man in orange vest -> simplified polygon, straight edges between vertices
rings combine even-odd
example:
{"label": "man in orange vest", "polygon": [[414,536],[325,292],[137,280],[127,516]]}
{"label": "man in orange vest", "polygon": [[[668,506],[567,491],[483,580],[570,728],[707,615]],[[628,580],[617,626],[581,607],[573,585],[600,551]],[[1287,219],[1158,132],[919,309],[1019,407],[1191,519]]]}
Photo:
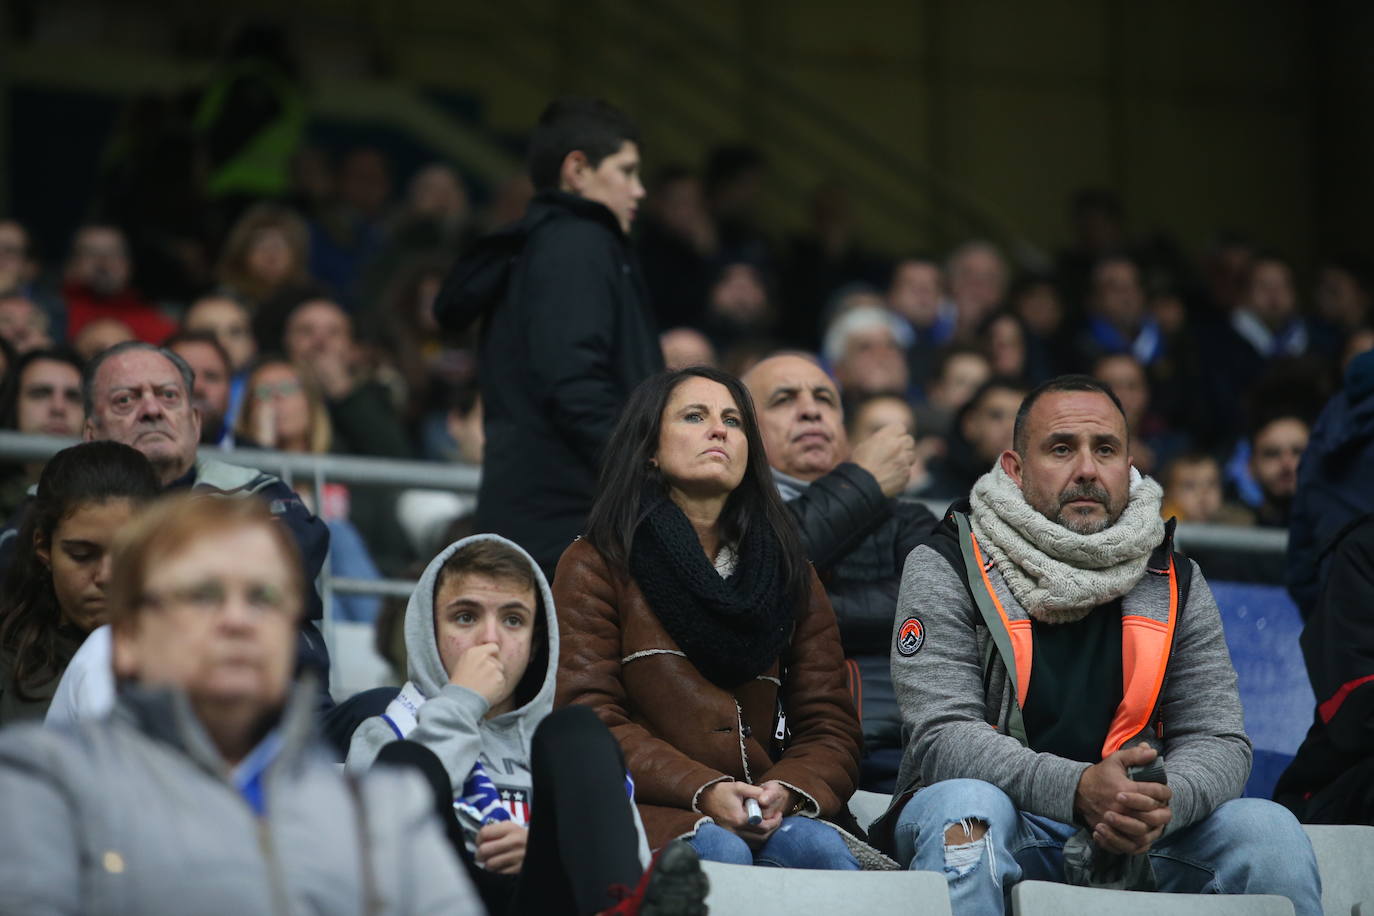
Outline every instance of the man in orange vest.
{"label": "man in orange vest", "polygon": [[1240,798],[1251,764],[1251,749],[1216,603],[1196,564],[1172,550],[1172,526],[1160,518],[1161,487],[1131,467],[1129,432],[1120,403],[1107,385],[1086,376],[1062,376],[1027,395],[1016,415],[1013,445],[974,486],[967,504],[952,508],[939,530],[907,558],[895,616],[891,663],[907,743],[892,807],[874,826],[873,838],[909,867],[944,872],[956,913],[999,913],[1017,881],[1041,880],[1143,890],[1283,895],[1301,916],[1321,914],[1320,885],[1312,846],[1291,812],[1267,800]]}

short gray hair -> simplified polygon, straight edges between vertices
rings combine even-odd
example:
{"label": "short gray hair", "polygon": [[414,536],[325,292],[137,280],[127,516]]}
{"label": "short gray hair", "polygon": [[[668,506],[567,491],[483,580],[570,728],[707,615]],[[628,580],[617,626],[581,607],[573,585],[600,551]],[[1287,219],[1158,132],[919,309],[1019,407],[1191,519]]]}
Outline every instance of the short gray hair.
{"label": "short gray hair", "polygon": [[872,306],[861,306],[842,313],[836,318],[825,332],[822,349],[825,359],[832,368],[844,357],[849,339],[853,334],[878,327],[888,330],[899,347],[903,346],[903,329],[897,316],[883,308]]}
{"label": "short gray hair", "polygon": [[137,350],[151,351],[164,357],[178,370],[184,383],[186,396],[190,398],[194,385],[194,371],[184,358],[169,349],[139,340],[132,340],[119,343],[103,351],[86,364],[83,376],[83,404],[85,416],[88,420],[92,416],[94,405],[94,384],[100,368],[108,359],[126,352]]}

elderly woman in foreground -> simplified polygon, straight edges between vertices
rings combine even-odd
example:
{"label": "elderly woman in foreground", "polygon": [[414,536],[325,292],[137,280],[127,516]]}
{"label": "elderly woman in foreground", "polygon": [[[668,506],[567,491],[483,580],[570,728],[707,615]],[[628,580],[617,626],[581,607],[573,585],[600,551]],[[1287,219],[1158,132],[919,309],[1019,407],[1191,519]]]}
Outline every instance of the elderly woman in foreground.
{"label": "elderly woman in foreground", "polygon": [[314,684],[293,685],[291,676],[304,586],[293,540],[259,501],[191,495],[171,498],[148,509],[120,534],[108,596],[119,698],[110,719],[56,730],[20,727],[0,736],[0,913],[266,914],[271,913],[387,914],[478,911],[479,905],[442,834],[427,787],[419,779],[388,771],[350,780],[317,752],[313,732]]}
{"label": "elderly woman in foreground", "polygon": [[562,645],[556,704],[584,704],[594,709],[621,743],[651,847],[685,836],[703,859],[730,863],[830,869],[857,869],[861,859],[876,865],[875,852],[838,827],[854,825],[845,806],[857,782],[860,731],[847,689],[835,616],[772,482],[748,393],[737,378],[699,366],[656,376],[636,388],[612,437],[586,535],[563,554],[554,583]]}

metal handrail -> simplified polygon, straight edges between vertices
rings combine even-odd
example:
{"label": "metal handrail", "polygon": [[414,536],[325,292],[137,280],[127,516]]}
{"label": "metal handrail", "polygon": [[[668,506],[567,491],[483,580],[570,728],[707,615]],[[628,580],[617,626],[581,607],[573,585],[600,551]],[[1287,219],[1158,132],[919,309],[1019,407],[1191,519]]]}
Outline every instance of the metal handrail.
{"label": "metal handrail", "polygon": [[383,579],[373,580],[339,577],[332,577],[330,583],[332,590],[339,594],[362,595],[375,595],[385,598],[409,598],[418,582],[412,580],[394,579]]}
{"label": "metal handrail", "polygon": [[1285,558],[1288,544],[1288,534],[1287,529],[1191,523],[1179,523],[1176,529],[1176,545],[1185,552],[1190,548],[1233,550],[1271,557]]}
{"label": "metal handrail", "polygon": [[[478,467],[444,463],[322,454],[306,454],[257,449],[223,449],[207,447],[199,450],[199,456],[277,474],[287,481],[297,476],[314,480],[326,479],[345,483],[385,485],[442,489],[463,493],[476,493],[482,473]],[[0,435],[0,458],[20,463],[44,460],[59,450],[80,443],[78,439],[2,431]]]}
{"label": "metal handrail", "polygon": [[[236,465],[277,473],[289,483],[296,475],[319,484],[327,479],[347,483],[443,489],[461,493],[476,493],[480,480],[480,469],[471,466],[350,456],[304,454],[256,449],[232,449],[202,448],[199,454]],[[1287,530],[1240,526],[1179,523],[1175,540],[1180,549],[1225,549],[1254,554],[1266,559],[1285,557],[1288,539]],[[81,440],[0,430],[0,459],[20,463],[44,460],[56,452]],[[378,595],[384,597],[409,597],[416,583],[400,579],[362,580],[328,576],[327,571],[321,578],[326,592]],[[944,505],[926,503],[937,516],[944,511]]]}
{"label": "metal handrail", "polygon": [[[305,454],[256,449],[235,449],[201,448],[200,455],[233,464],[276,473],[288,480],[296,476],[319,481],[325,479],[348,483],[443,489],[461,493],[476,494],[482,473],[478,467],[443,463],[349,456]],[[1178,546],[1205,549],[1229,549],[1271,556],[1281,556],[1286,552],[1288,537],[1286,530],[1243,526],[1179,523],[1176,534]],[[61,449],[77,444],[81,440],[0,430],[0,459],[18,463],[44,460]],[[934,514],[939,515],[946,509],[942,503],[926,502]],[[389,594],[400,594],[398,580],[390,580]]]}
{"label": "metal handrail", "polygon": [[[208,447],[199,449],[200,456],[279,475],[288,486],[292,486],[294,477],[310,480],[318,490],[327,479],[348,483],[444,489],[464,493],[476,493],[480,480],[480,470],[474,467],[440,463],[348,456],[304,454],[258,449],[223,449]],[[408,598],[415,586],[414,582],[394,579],[366,580],[332,576],[328,563],[320,571],[317,584],[323,606],[323,617],[320,624],[326,643],[332,647],[336,644],[333,595],[342,594]],[[21,464],[46,460],[60,450],[81,443],[80,439],[0,431],[0,462]],[[330,674],[337,687],[337,669]]]}
{"label": "metal handrail", "polygon": [[[317,488],[327,479],[350,483],[445,489],[463,493],[475,493],[480,479],[480,469],[448,464],[346,456],[300,454],[266,450],[202,448],[199,454],[229,463],[279,473],[290,486],[293,475],[312,481]],[[1287,531],[1281,530],[1219,525],[1179,524],[1176,537],[1180,548],[1229,549],[1255,554],[1259,559],[1283,558],[1287,544]],[[417,582],[403,579],[370,580],[332,576],[326,563],[317,580],[324,611],[321,626],[327,645],[336,646],[333,595],[374,595],[384,598],[409,598]],[[76,439],[0,431],[0,463],[20,464],[45,460],[57,451],[80,442]],[[928,504],[937,516],[944,512],[944,505]],[[331,674],[337,688],[338,668]]]}

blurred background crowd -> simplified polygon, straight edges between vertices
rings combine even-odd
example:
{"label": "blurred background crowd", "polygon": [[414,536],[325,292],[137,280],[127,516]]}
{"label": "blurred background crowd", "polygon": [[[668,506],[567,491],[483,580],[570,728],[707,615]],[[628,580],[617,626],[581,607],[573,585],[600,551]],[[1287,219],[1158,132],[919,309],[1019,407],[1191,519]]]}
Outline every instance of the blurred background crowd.
{"label": "blurred background crowd", "polygon": [[[634,236],[670,368],[702,362],[738,374],[780,347],[816,352],[842,389],[852,445],[887,423],[904,423],[919,444],[907,494],[942,505],[961,495],[1009,443],[1015,407],[1032,386],[1062,372],[1088,372],[1110,383],[1128,410],[1136,466],[1166,484],[1166,513],[1187,521],[1285,527],[1309,428],[1353,356],[1374,347],[1374,272],[1358,238],[1328,231],[1352,205],[1307,234],[1269,214],[1252,226],[1243,213],[1200,229],[1197,207],[1183,226],[1133,213],[1119,171],[1071,178],[1056,162],[1022,162],[1006,172],[1025,185],[1051,174],[1054,207],[1021,232],[970,200],[992,196],[1002,177],[968,194],[952,191],[920,163],[909,174],[949,218],[891,233],[892,211],[873,204],[872,169],[830,158],[824,176],[801,179],[770,133],[781,117],[764,113],[745,135],[694,130],[695,143],[656,142],[656,121],[693,123],[685,106],[625,88],[627,106],[645,127],[646,195]],[[337,47],[321,76],[321,39],[297,22],[243,26],[242,16],[177,14],[142,41],[214,60],[198,81],[103,98],[97,110],[88,93],[22,86],[10,95],[8,194],[0,199],[0,426],[24,432],[79,435],[81,365],[121,339],[167,342],[194,367],[203,445],[481,464],[483,449],[475,340],[440,334],[430,307],[451,263],[476,235],[519,218],[532,192],[515,157],[503,180],[487,154],[453,155],[388,131],[329,126],[317,115],[324,86],[382,84],[430,47],[411,31],[406,42],[387,41],[424,18],[422,4],[388,22],[359,61]],[[335,561],[359,576],[403,576],[464,528],[473,499],[450,492],[328,485],[301,495],[332,526]],[[124,39],[156,18],[147,4],[119,4],[108,10],[70,2],[12,4],[0,38],[26,74],[53,48],[102,28]],[[663,48],[654,37],[570,19],[556,5],[542,11],[571,57],[638,42],[641,56]],[[1248,57],[1296,21],[1327,47],[1341,42],[1339,22],[1285,7],[1247,25],[1230,54]],[[1043,15],[1111,35],[1134,34],[1127,14],[1068,5]],[[936,2],[916,6],[919,23],[947,37],[977,17]],[[0,480],[0,510],[10,515],[36,477],[38,467],[9,466]],[[1297,183],[1282,193],[1330,198],[1322,180],[1274,173],[1251,188]],[[677,25],[684,49],[707,40],[672,4],[655,4],[658,21]],[[791,85],[758,73],[760,98],[783,107]],[[960,153],[954,128],[931,142],[954,172]],[[845,46],[858,73],[862,48],[884,42],[871,28]],[[1195,188],[1221,167],[1202,156],[1182,187]],[[1312,75],[1313,98],[1326,98],[1330,69]],[[518,151],[524,139],[492,130],[495,146]],[[921,54],[949,70],[951,54],[923,44]],[[1222,21],[1199,25],[1199,34],[1226,35]],[[905,137],[910,124],[867,125]],[[337,17],[381,15],[365,5]]]}

